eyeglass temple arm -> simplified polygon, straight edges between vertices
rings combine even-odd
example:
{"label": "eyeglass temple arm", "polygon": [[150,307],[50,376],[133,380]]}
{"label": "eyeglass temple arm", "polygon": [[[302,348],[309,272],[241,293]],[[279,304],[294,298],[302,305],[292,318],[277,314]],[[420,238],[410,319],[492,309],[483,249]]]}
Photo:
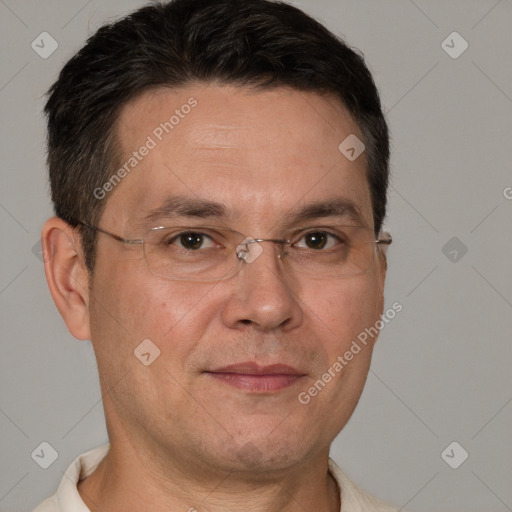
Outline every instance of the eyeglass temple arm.
{"label": "eyeglass temple arm", "polygon": [[112,238],[117,241],[127,244],[138,245],[143,244],[143,239],[127,239],[115,234],[98,227],[89,224],[81,221],[77,221],[82,225],[104,234]]}

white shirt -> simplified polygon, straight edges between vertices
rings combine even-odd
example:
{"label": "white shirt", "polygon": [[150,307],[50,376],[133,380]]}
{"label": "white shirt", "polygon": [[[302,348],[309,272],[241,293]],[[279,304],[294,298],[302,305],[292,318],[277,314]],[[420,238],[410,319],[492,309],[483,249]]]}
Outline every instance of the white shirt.
{"label": "white shirt", "polygon": [[[78,482],[91,475],[108,452],[109,445],[105,445],[80,455],[67,469],[56,493],[38,506],[33,512],[90,512],[89,508],[85,505],[78,492],[77,487]],[[341,470],[332,459],[329,459],[329,471],[337,482],[341,495],[341,507],[340,512],[397,512],[397,510],[381,502],[363,491],[352,482]]]}

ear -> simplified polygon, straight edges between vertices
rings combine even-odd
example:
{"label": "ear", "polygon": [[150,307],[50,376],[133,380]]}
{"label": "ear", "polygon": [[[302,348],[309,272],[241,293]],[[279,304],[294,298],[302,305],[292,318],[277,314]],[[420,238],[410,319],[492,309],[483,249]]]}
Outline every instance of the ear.
{"label": "ear", "polygon": [[89,311],[89,276],[84,260],[80,237],[76,230],[60,218],[52,217],[45,224],[41,233],[45,272],[50,292],[57,307],[71,334],[76,338],[82,340],[90,340]]}
{"label": "ear", "polygon": [[387,271],[387,260],[386,251],[378,247],[377,250],[376,273],[377,285],[377,293],[378,295],[376,303],[376,313],[375,317],[380,319],[384,312],[384,295],[385,283]]}
{"label": "ear", "polygon": [[379,282],[382,293],[384,293],[384,288],[387,271],[387,246],[385,246],[384,249],[378,248],[378,262]]}

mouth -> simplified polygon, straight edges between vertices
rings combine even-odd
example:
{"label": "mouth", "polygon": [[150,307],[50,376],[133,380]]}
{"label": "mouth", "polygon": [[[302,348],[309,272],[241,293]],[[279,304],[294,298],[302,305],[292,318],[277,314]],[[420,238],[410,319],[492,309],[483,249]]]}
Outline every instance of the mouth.
{"label": "mouth", "polygon": [[307,375],[292,367],[284,364],[276,364],[265,366],[261,366],[253,362],[245,362],[243,363],[235,364],[205,372],[207,374],[215,380],[233,387],[247,391],[264,393],[275,392],[289,387]]}

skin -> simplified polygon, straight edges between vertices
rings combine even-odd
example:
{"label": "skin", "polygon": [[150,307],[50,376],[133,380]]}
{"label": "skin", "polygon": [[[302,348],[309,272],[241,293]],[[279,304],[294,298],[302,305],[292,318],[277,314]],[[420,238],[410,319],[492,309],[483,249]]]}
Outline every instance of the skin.
{"label": "skin", "polygon": [[[378,320],[383,309],[384,260],[379,260],[368,274],[333,280],[295,279],[277,257],[273,244],[262,242],[263,253],[232,278],[215,284],[166,280],[148,271],[140,245],[128,246],[100,234],[93,277],[87,275],[77,234],[60,219],[52,218],[42,230],[46,272],[51,293],[71,333],[78,339],[91,339],[97,359],[111,450],[95,472],[79,484],[79,492],[91,511],[181,510],[340,511],[340,495],[327,467],[330,446],[352,414],[365,384],[375,338],[306,406],[297,401],[298,394],[308,389],[349,347],[358,334]],[[309,202],[344,196],[356,204],[365,225],[374,229],[364,154],[351,163],[337,148],[350,133],[362,137],[356,123],[337,98],[283,88],[263,91],[204,84],[181,89],[163,89],[143,94],[125,106],[118,123],[118,140],[126,157],[141,146],[156,127],[193,96],[199,103],[109,194],[98,226],[127,238],[144,237],[144,216],[172,193],[224,203],[232,212],[230,219],[193,220],[198,225],[219,222],[249,236],[282,239],[284,213]],[[249,360],[265,365],[283,362],[300,370],[305,376],[289,387],[274,393],[256,393],[231,387],[203,372],[226,365]],[[150,366],[144,366],[132,353],[148,337],[162,352]],[[320,218],[307,221],[312,226],[334,221]],[[164,218],[153,225],[170,222]]]}

